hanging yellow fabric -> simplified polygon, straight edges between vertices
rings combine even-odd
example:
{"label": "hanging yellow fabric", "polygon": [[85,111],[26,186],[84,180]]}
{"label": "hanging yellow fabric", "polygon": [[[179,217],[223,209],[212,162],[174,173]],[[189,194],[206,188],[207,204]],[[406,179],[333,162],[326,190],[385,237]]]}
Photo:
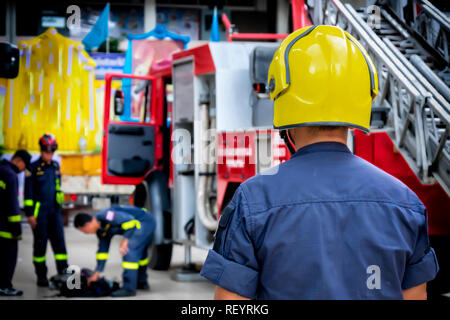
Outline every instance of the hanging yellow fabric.
{"label": "hanging yellow fabric", "polygon": [[53,133],[58,141],[58,152],[69,153],[90,152],[100,149],[101,141],[101,122],[96,107],[94,74],[95,62],[86,53],[82,44],[71,40],[59,34],[53,27],[39,36],[28,41],[22,41],[17,44],[20,50],[20,65],[19,74],[16,79],[6,81],[6,91],[3,96],[3,121],[4,145],[6,149],[11,150],[22,148],[32,151],[38,151],[38,140],[41,135],[47,132]]}

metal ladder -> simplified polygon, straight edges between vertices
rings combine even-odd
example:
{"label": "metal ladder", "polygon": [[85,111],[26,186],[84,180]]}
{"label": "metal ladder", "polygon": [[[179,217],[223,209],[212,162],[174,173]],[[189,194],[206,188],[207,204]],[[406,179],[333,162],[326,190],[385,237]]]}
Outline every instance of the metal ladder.
{"label": "metal ladder", "polygon": [[[428,0],[411,0],[411,4],[414,12],[413,19],[407,23],[415,33],[427,43],[440,56],[443,61],[450,62],[449,42],[450,40],[450,17],[449,13],[444,13],[440,11]],[[404,21],[405,19],[402,13],[395,13]],[[447,68],[447,75],[450,75],[450,70]],[[421,12],[417,15],[419,5]]]}
{"label": "metal ladder", "polygon": [[372,10],[381,10],[381,16],[380,23],[375,24],[366,8],[356,10],[349,4],[344,4],[338,0],[327,1],[317,0],[308,2],[314,24],[336,25],[347,31],[360,41],[371,57],[378,71],[379,83],[379,93],[374,102],[374,106],[389,108],[388,121],[383,128],[372,128],[372,131],[384,131],[388,133],[393,141],[395,146],[402,154],[419,179],[425,184],[440,183],[446,192],[450,195],[450,102],[428,80],[416,67],[410,60],[419,59],[433,72],[438,72],[434,57],[410,35],[406,29],[381,7],[368,7]]}
{"label": "metal ladder", "polygon": [[[411,62],[424,77],[429,81],[432,86],[429,90],[436,89],[438,94],[444,96],[447,101],[450,101],[450,60],[441,55],[441,50],[432,47],[433,42],[424,45],[429,48],[425,48],[415,37],[420,30],[413,30],[414,35],[411,35],[406,26],[401,24],[394,16],[395,12],[389,7],[378,6],[376,10],[379,10],[380,18],[379,25],[372,29],[379,38],[386,42],[388,40],[387,44],[391,47],[397,48],[406,59]],[[355,10],[365,22],[370,19],[370,15],[365,8],[360,8]],[[436,21],[435,26],[446,25],[442,17],[440,20]],[[428,28],[432,28],[431,25],[434,20],[428,19],[428,24],[421,23]],[[425,15],[424,10],[419,17]],[[439,31],[442,35],[447,34]],[[415,24],[416,28],[419,27]]]}

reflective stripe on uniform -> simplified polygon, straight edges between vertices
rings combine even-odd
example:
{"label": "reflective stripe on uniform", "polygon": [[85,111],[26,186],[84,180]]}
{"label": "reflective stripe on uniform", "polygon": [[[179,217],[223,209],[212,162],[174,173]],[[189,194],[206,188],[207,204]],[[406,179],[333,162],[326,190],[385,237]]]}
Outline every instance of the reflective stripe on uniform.
{"label": "reflective stripe on uniform", "polygon": [[55,255],[55,260],[61,261],[62,260],[67,260],[67,254],[55,254],[54,257]]}
{"label": "reflective stripe on uniform", "polygon": [[24,200],[24,206],[29,207],[33,206],[34,205],[34,201],[31,199],[28,199]]}
{"label": "reflective stripe on uniform", "polygon": [[58,177],[55,182],[56,186],[56,191],[60,191],[60,180]]}
{"label": "reflective stripe on uniform", "polygon": [[17,215],[13,216],[9,216],[8,218],[8,222],[21,222],[21,215]]}
{"label": "reflective stripe on uniform", "polygon": [[139,269],[139,263],[135,262],[123,262],[122,265],[124,269],[136,270]]}
{"label": "reflective stripe on uniform", "polygon": [[0,231],[0,238],[11,239],[15,239],[17,240],[22,239],[22,236],[20,235],[14,238],[12,234],[13,233],[2,231]]}
{"label": "reflective stripe on uniform", "polygon": [[2,189],[6,189],[6,185],[4,181],[2,180],[0,180],[0,186]]}
{"label": "reflective stripe on uniform", "polygon": [[63,204],[65,199],[64,197],[64,193],[63,193],[59,191],[56,194],[56,199],[57,203],[61,205],[62,204]]}
{"label": "reflective stripe on uniform", "polygon": [[0,236],[1,238],[12,239],[13,237],[11,233],[9,232],[0,231]]}
{"label": "reflective stripe on uniform", "polygon": [[139,261],[139,266],[144,266],[148,265],[149,261],[149,259],[147,258]]}
{"label": "reflective stripe on uniform", "polygon": [[107,260],[109,258],[109,254],[107,253],[97,253],[96,255],[96,259],[99,260]]}
{"label": "reflective stripe on uniform", "polygon": [[36,204],[34,212],[34,217],[37,218],[39,213],[40,203],[41,202],[36,202]]}
{"label": "reflective stripe on uniform", "polygon": [[132,220],[127,222],[126,222],[121,225],[122,229],[127,230],[132,228],[135,227],[138,229],[142,228],[141,227],[141,225],[139,221],[137,220]]}
{"label": "reflective stripe on uniform", "polygon": [[46,261],[46,257],[45,255],[41,257],[33,257],[33,261],[39,263],[45,262]]}

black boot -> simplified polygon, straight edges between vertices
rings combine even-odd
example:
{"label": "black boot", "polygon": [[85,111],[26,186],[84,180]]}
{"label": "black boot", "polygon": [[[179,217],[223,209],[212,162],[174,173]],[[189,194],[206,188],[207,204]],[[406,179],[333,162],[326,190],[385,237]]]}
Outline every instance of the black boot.
{"label": "black boot", "polygon": [[35,272],[37,276],[37,285],[40,287],[48,287],[49,285],[49,283],[47,277],[47,268],[44,261],[44,263],[37,263],[35,262],[34,264],[35,268]]}
{"label": "black boot", "polygon": [[135,296],[137,292],[129,290],[122,288],[117,290],[113,292],[112,292],[111,296],[114,297],[128,297]]}
{"label": "black boot", "polygon": [[0,296],[21,296],[23,295],[23,291],[14,289],[15,288],[0,288]]}
{"label": "black boot", "polygon": [[41,287],[47,287],[49,286],[49,282],[47,278],[38,278],[37,283],[38,286]]}
{"label": "black boot", "polygon": [[68,267],[67,261],[63,260],[64,261],[58,261],[57,259],[56,264],[58,274],[60,274],[61,275],[66,273],[66,270]]}
{"label": "black boot", "polygon": [[150,287],[148,283],[146,282],[139,282],[137,286],[137,289],[142,290],[148,290],[146,291],[150,290]]}

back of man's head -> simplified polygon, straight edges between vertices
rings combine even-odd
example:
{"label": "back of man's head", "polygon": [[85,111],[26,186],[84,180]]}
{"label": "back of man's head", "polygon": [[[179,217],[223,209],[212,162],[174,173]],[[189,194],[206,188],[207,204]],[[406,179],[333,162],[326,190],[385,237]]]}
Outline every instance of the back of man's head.
{"label": "back of man's head", "polygon": [[16,151],[12,158],[13,163],[15,159],[16,160],[20,160],[24,162],[23,163],[24,168],[20,168],[22,170],[26,169],[25,168],[29,168],[31,160],[31,155],[25,150],[21,149]]}
{"label": "back of man's head", "polygon": [[92,216],[86,213],[79,213],[75,216],[74,223],[75,228],[85,227],[83,226],[87,225],[85,224],[92,221]]}

